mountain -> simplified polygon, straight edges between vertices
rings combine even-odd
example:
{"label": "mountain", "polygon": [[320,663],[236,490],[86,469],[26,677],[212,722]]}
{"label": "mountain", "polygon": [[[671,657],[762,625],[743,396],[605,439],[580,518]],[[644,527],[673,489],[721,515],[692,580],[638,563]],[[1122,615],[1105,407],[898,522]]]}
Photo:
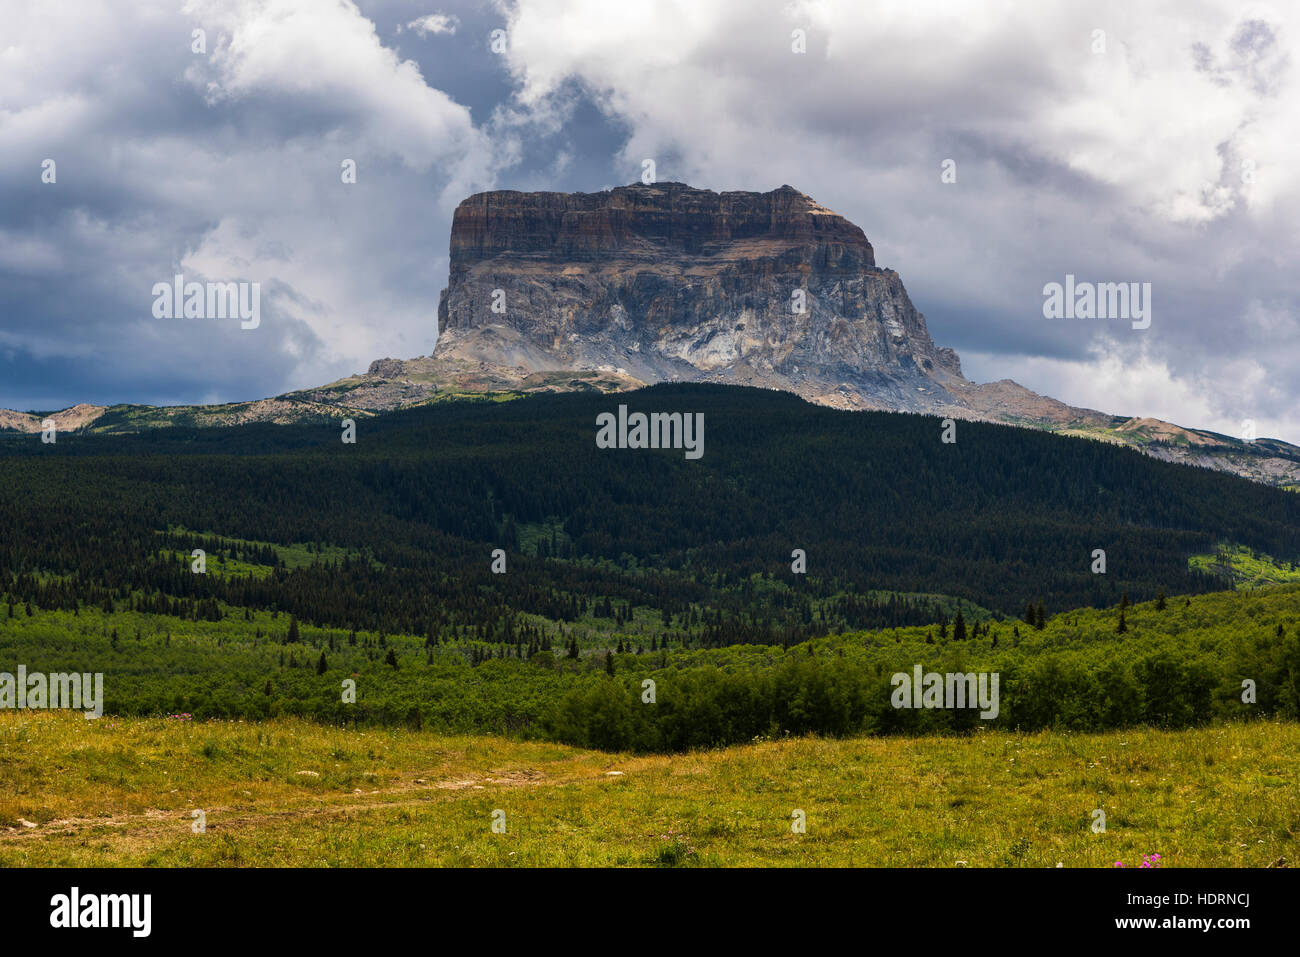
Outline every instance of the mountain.
{"label": "mountain", "polygon": [[964,378],[956,352],[936,346],[896,271],[877,267],[871,244],[860,228],[788,185],[767,193],[707,191],[678,183],[627,186],[596,194],[488,192],[465,199],[453,216],[448,287],[440,297],[438,356],[538,372],[557,369],[616,372],[644,381],[706,381],[783,390],[835,408],[895,410],[1058,426],[1109,427],[1115,417],[1045,399],[1008,380],[984,387]]}
{"label": "mountain", "polygon": [[936,347],[895,271],[876,268],[873,249],[861,229],[787,185],[768,193],[712,192],[674,183],[624,187],[597,194],[490,192],[470,197],[457,208],[452,225],[449,284],[439,302],[440,355],[525,368],[534,372],[560,368],[622,372],[644,381],[711,381],[781,389],[828,406],[932,412],[965,410],[950,387],[966,388],[956,354]]}
{"label": "mountain", "polygon": [[[966,379],[956,352],[936,345],[896,271],[879,267],[863,230],[789,185],[767,192],[714,192],[677,183],[658,183],[587,193],[492,191],[469,196],[455,211],[451,232],[449,282],[437,305],[440,333],[434,357],[376,360],[365,373],[326,385],[253,402],[158,409],[143,406],[79,407],[64,413],[60,427],[115,433],[162,425],[212,426],[262,421],[283,423],[367,416],[451,399],[563,391],[624,391],[659,382],[690,381],[752,386],[791,392],[817,404],[841,409],[902,411],[1047,429],[1136,447],[1156,457],[1214,468],[1273,485],[1300,486],[1300,448],[1277,440],[1243,441],[1214,433],[1075,407],[1035,393],[1008,379],[982,385]],[[0,412],[0,429],[39,432],[40,416]]]}

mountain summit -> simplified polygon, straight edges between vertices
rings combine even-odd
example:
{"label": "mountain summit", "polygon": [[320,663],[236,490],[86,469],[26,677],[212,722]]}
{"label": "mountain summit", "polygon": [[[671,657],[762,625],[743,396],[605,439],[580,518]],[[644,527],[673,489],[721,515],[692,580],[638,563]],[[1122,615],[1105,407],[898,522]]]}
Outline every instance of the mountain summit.
{"label": "mountain summit", "polygon": [[476,194],[459,205],[452,222],[449,283],[440,300],[438,355],[539,372],[560,369],[625,373],[641,381],[714,381],[782,389],[833,407],[972,412],[960,395],[969,388],[954,352],[936,347],[896,272],[877,267],[871,243],[859,227],[788,185],[769,192],[712,192],[676,182],[574,194],[498,191]]}

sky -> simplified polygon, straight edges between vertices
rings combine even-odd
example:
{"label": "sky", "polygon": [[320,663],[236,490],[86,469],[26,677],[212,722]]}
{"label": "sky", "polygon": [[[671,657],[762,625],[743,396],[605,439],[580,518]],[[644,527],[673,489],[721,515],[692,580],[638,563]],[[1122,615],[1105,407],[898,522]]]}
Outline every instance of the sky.
{"label": "sky", "polygon": [[[1206,0],[1061,2],[809,0],[410,2],[403,0],[5,1],[0,23],[0,407],[49,412],[81,402],[204,403],[256,399],[362,372],[373,359],[431,354],[453,210],[464,197],[485,189],[593,191],[640,181],[644,159],[654,159],[657,178],[717,190],[795,187],[864,228],[880,265],[897,270],[938,345],[955,348],[972,380],[1009,379],[1072,404],[1240,435],[1248,419],[1258,434],[1300,443],[1300,185],[1293,151],[1300,142],[1300,4]],[[260,324],[158,318],[155,287],[179,274],[187,281],[259,283]],[[1044,285],[1078,281],[1151,283],[1151,323],[1044,317]]]}

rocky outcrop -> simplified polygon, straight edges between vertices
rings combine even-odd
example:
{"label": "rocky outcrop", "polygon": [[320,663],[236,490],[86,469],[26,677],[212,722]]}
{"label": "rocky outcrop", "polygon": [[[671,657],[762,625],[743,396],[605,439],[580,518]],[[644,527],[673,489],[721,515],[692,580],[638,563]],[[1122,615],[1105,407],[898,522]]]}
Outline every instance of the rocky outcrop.
{"label": "rocky outcrop", "polygon": [[61,411],[41,414],[27,413],[4,409],[0,409],[0,431],[12,431],[30,433],[42,432],[45,427],[44,422],[52,419],[57,432],[74,431],[83,427],[99,418],[106,409],[102,406],[97,406],[83,403]]}
{"label": "rocky outcrop", "polygon": [[440,299],[438,355],[539,371],[563,369],[616,371],[646,382],[673,380],[716,381],[783,389],[835,406],[930,411],[960,406],[948,386],[964,384],[956,353],[936,347],[896,272],[877,267],[870,242],[860,228],[788,185],[767,193],[706,191],[675,183],[627,186],[596,194],[492,192],[473,195],[458,207],[452,225],[449,286]]}

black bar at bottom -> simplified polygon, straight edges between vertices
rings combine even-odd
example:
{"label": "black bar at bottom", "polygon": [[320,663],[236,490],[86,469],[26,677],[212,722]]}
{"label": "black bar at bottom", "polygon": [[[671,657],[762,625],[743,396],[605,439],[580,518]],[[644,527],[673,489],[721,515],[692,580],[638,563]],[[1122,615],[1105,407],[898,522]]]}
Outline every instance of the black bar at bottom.
{"label": "black bar at bottom", "polygon": [[1217,944],[1290,937],[1300,882],[1292,869],[1256,870],[967,870],[671,870],[216,869],[210,870],[14,869],[0,871],[0,905],[8,944],[36,938],[116,941],[126,947],[196,943],[211,945],[282,941],[298,946],[373,946],[397,935],[435,941],[453,928],[487,944],[554,934],[617,946],[671,939],[689,928],[693,940],[716,935],[732,946],[751,940],[769,949],[782,936],[807,943],[839,929],[865,944],[939,942],[954,934],[970,943],[1014,940],[1031,933],[1052,941],[1133,940],[1181,942],[1194,935]]}

